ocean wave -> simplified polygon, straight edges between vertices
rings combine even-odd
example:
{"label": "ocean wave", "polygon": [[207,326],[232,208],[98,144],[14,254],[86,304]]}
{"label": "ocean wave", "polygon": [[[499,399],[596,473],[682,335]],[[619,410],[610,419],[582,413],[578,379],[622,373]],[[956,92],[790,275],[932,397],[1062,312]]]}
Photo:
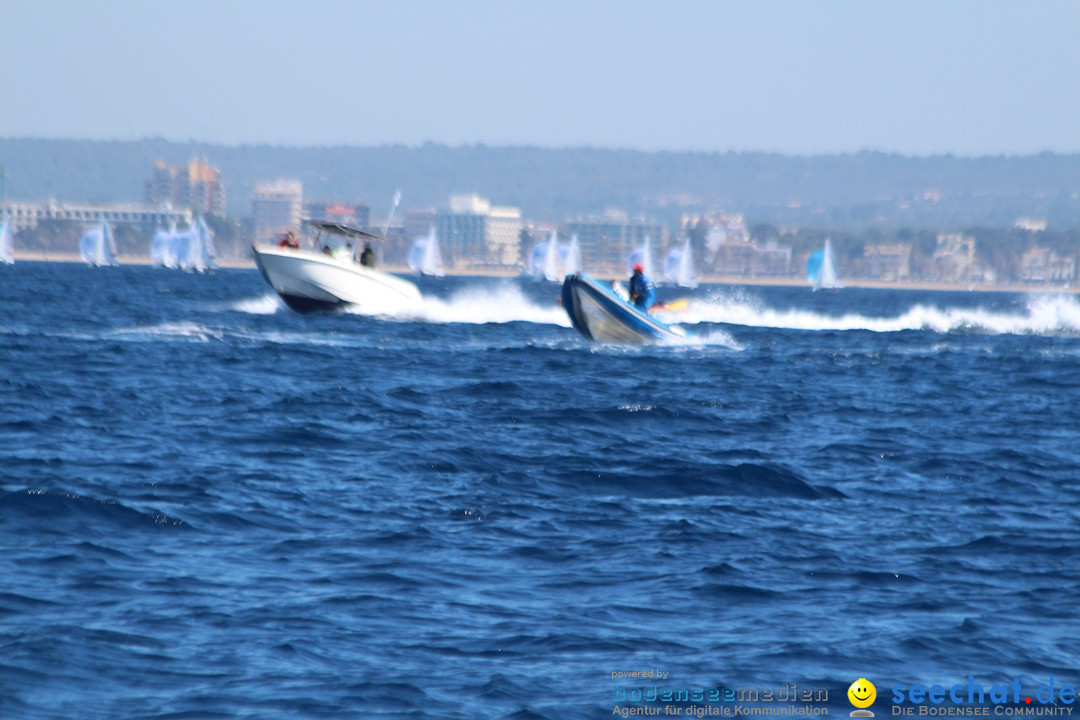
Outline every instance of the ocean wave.
{"label": "ocean wave", "polygon": [[185,522],[156,510],[140,511],[113,500],[101,500],[59,490],[25,490],[0,493],[0,516],[9,522],[37,528],[42,532],[66,535],[70,530],[70,526],[84,524],[95,529],[95,533],[106,533],[106,525],[116,530],[179,529],[190,528]]}
{"label": "ocean wave", "polygon": [[222,341],[225,337],[225,331],[220,327],[213,327],[194,322],[176,322],[140,327],[119,328],[107,332],[105,336],[129,341],[142,342],[156,342],[162,340],[176,340],[201,342]]}
{"label": "ocean wave", "polygon": [[714,464],[672,458],[660,463],[653,463],[639,467],[559,470],[557,466],[552,471],[553,476],[582,488],[597,491],[616,489],[640,497],[732,496],[761,498],[840,499],[845,497],[844,493],[832,486],[810,483],[791,470],[777,465],[749,463],[732,465]]}

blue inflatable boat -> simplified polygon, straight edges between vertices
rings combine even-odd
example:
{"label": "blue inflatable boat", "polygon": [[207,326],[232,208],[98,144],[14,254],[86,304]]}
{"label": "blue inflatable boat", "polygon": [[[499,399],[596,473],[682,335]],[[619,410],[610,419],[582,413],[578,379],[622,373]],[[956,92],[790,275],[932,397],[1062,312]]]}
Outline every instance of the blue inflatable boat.
{"label": "blue inflatable boat", "polygon": [[680,327],[667,324],[639,309],[616,293],[611,285],[596,280],[584,274],[566,275],[562,290],[562,303],[573,325],[584,337],[598,342],[652,343],[685,338],[685,333]]}

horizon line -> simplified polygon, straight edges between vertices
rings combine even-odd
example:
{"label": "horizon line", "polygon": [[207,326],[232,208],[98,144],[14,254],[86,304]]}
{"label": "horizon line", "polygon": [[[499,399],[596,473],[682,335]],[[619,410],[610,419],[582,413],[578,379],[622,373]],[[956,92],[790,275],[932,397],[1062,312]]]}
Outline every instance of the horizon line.
{"label": "horizon line", "polygon": [[20,135],[0,135],[0,142],[40,142],[122,144],[161,143],[176,145],[216,147],[227,149],[264,148],[283,150],[326,150],[333,149],[366,150],[392,149],[421,150],[432,148],[455,150],[489,149],[494,150],[532,150],[556,152],[577,152],[586,151],[651,155],[758,155],[805,159],[846,157],[862,155],[890,156],[911,159],[962,159],[966,160],[1024,158],[1047,156],[1067,157],[1080,155],[1080,150],[1070,151],[1044,149],[1039,151],[972,154],[953,152],[910,153],[874,148],[841,151],[801,152],[755,149],[647,149],[628,147],[593,145],[564,145],[556,146],[531,143],[511,144],[496,144],[481,142],[452,144],[447,142],[425,141],[415,144],[397,141],[369,144],[341,142],[318,144],[255,142],[232,142],[190,139],[180,140],[159,136],[147,136],[140,138],[57,137]]}

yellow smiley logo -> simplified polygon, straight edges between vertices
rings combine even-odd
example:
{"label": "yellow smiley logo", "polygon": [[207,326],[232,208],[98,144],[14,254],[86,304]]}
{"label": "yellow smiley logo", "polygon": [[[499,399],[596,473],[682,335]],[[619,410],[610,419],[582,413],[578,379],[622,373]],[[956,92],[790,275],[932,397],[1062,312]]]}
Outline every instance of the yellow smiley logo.
{"label": "yellow smiley logo", "polygon": [[866,708],[875,702],[876,696],[876,688],[871,682],[864,678],[860,678],[848,688],[848,697],[853,706],[860,708]]}

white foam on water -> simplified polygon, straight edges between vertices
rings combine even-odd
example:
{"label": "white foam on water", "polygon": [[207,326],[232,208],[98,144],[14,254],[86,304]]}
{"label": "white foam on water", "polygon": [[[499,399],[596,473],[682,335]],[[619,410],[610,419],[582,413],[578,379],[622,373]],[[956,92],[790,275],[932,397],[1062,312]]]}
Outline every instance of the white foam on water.
{"label": "white foam on water", "polygon": [[721,323],[754,327],[803,330],[831,330],[838,331],[861,330],[884,333],[911,330],[928,330],[941,333],[971,331],[995,334],[1071,334],[1080,332],[1080,301],[1072,295],[1035,295],[1027,297],[1026,312],[1012,313],[977,308],[943,307],[922,304],[914,306],[898,316],[890,317],[869,316],[854,312],[838,316],[798,309],[779,310],[769,307],[761,299],[739,294],[691,302],[687,310],[679,314],[678,322],[683,325],[703,323]]}
{"label": "white foam on water", "polygon": [[663,344],[667,346],[692,347],[723,347],[735,350],[743,350],[744,346],[737,341],[730,333],[720,329],[713,329],[703,333],[688,333],[685,337],[665,340]]}
{"label": "white foam on water", "polygon": [[227,312],[237,312],[258,315],[269,315],[274,314],[285,308],[284,304],[275,293],[269,293],[260,297],[238,300],[224,305],[220,309]]}
{"label": "white foam on water", "polygon": [[317,334],[301,332],[261,331],[253,331],[245,329],[235,331],[235,336],[243,340],[269,343],[277,345],[319,346],[330,347],[369,347],[372,341],[366,336],[353,336],[334,334]]}
{"label": "white foam on water", "polygon": [[178,322],[142,327],[120,328],[108,332],[105,336],[130,341],[154,341],[164,339],[174,339],[201,342],[220,341],[224,339],[225,333],[221,328],[214,328],[191,322]]}
{"label": "white foam on water", "polygon": [[[438,323],[457,323],[480,324],[523,322],[570,327],[570,321],[565,311],[556,302],[557,295],[552,294],[552,305],[540,305],[524,295],[520,289],[511,285],[500,285],[492,288],[471,287],[459,290],[446,299],[427,296],[420,305],[398,308],[389,308],[378,314],[392,319]],[[357,308],[349,311],[364,314],[373,314],[364,308]]]}

